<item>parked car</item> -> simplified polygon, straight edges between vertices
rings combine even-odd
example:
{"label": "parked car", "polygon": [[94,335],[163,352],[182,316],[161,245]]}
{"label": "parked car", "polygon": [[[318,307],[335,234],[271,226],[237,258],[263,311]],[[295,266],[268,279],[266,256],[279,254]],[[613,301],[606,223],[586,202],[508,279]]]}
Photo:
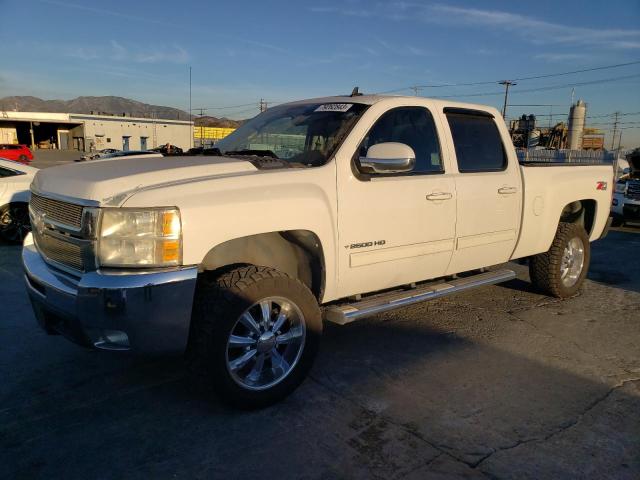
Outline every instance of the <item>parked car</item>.
{"label": "parked car", "polygon": [[75,161],[85,161],[103,157],[107,155],[115,153],[120,151],[118,149],[108,148],[89,153],[80,157],[81,158]]}
{"label": "parked car", "polygon": [[0,157],[3,158],[19,162],[28,165],[33,159],[33,155],[30,149],[26,145],[18,144],[0,144]]}
{"label": "parked car", "polygon": [[29,219],[28,204],[30,197],[30,192],[29,188],[37,169],[12,160],[0,159],[0,238],[5,241],[13,243],[21,243],[26,234],[30,232],[31,228]]}
{"label": "parked car", "polygon": [[636,149],[627,156],[626,160],[618,162],[620,164],[625,165],[615,185],[615,191],[612,200],[611,212],[614,226],[620,226],[626,223],[640,223],[640,149]]}
{"label": "parked car", "polygon": [[377,313],[516,278],[510,268],[482,269],[517,259],[528,259],[531,281],[538,290],[562,299],[577,294],[586,276],[590,259],[590,243],[607,234],[613,177],[611,165],[520,165],[504,120],[496,108],[417,97],[347,96],[307,100],[275,106],[246,123],[218,143],[219,157],[141,158],[134,162],[99,161],[40,170],[33,181],[31,206],[37,223],[23,250],[26,286],[40,323],[48,333],[60,332],[84,346],[106,350],[184,354],[223,399],[235,405],[258,407],[282,399],[304,380],[317,354],[324,320],[342,325]]}
{"label": "parked car", "polygon": [[167,143],[167,144],[151,149],[151,151],[161,153],[164,155],[179,155],[183,154],[183,149],[174,145]]}
{"label": "parked car", "polygon": [[146,158],[160,158],[164,156],[160,153],[150,150],[140,151],[128,151],[117,151],[112,153],[106,154],[93,160],[98,161],[114,159],[123,159]]}

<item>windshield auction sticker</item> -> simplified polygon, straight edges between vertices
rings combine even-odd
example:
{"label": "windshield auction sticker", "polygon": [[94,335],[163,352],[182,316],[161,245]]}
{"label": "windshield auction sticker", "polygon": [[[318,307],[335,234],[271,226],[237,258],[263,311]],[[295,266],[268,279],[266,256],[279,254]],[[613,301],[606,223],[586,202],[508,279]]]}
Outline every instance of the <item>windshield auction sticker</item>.
{"label": "windshield auction sticker", "polygon": [[347,112],[354,104],[342,103],[333,103],[331,104],[325,104],[321,105],[314,110],[314,112]]}

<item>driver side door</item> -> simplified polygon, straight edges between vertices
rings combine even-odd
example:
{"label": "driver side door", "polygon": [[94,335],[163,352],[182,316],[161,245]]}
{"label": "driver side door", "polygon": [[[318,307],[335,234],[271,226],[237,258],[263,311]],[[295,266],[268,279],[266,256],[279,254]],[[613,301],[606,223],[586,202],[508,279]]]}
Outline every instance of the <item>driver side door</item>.
{"label": "driver side door", "polygon": [[[345,296],[375,291],[444,275],[453,253],[456,218],[456,194],[454,177],[446,171],[434,118],[426,107],[407,106],[391,109],[380,115],[361,141],[352,161],[350,175],[343,169],[338,175],[338,261],[340,293]],[[397,174],[361,174],[357,158],[365,155],[370,146],[386,142],[397,142],[411,146],[416,156],[416,164],[412,172]]]}

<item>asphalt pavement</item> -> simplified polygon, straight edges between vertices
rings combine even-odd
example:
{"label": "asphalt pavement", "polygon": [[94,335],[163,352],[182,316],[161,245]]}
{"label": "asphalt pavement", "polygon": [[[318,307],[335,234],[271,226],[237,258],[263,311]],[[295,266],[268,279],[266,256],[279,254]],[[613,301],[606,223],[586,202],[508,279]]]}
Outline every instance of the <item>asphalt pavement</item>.
{"label": "asphalt pavement", "polygon": [[636,230],[612,232],[605,240],[594,243],[590,276],[579,296],[563,301],[542,296],[530,288],[526,267],[511,265],[519,273],[516,280],[373,317],[344,327],[326,326],[323,348],[310,377],[290,398],[265,410],[243,413],[220,404],[206,387],[193,383],[180,359],[138,358],[130,355],[85,350],[57,336],[48,336],[37,327],[23,287],[18,246],[0,245],[0,345],[0,478],[279,478],[283,479],[502,478],[587,478],[640,479],[640,236]]}

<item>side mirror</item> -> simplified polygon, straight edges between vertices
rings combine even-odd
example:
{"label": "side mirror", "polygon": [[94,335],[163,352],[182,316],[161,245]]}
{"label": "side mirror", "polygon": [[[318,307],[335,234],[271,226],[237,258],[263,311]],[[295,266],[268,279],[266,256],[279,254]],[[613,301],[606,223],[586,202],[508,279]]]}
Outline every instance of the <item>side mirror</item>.
{"label": "side mirror", "polygon": [[382,174],[397,173],[404,173],[412,171],[415,165],[416,157],[412,148],[406,144],[393,142],[386,142],[374,145],[369,148],[367,152],[367,157],[359,157],[360,166],[360,170],[364,173]]}

